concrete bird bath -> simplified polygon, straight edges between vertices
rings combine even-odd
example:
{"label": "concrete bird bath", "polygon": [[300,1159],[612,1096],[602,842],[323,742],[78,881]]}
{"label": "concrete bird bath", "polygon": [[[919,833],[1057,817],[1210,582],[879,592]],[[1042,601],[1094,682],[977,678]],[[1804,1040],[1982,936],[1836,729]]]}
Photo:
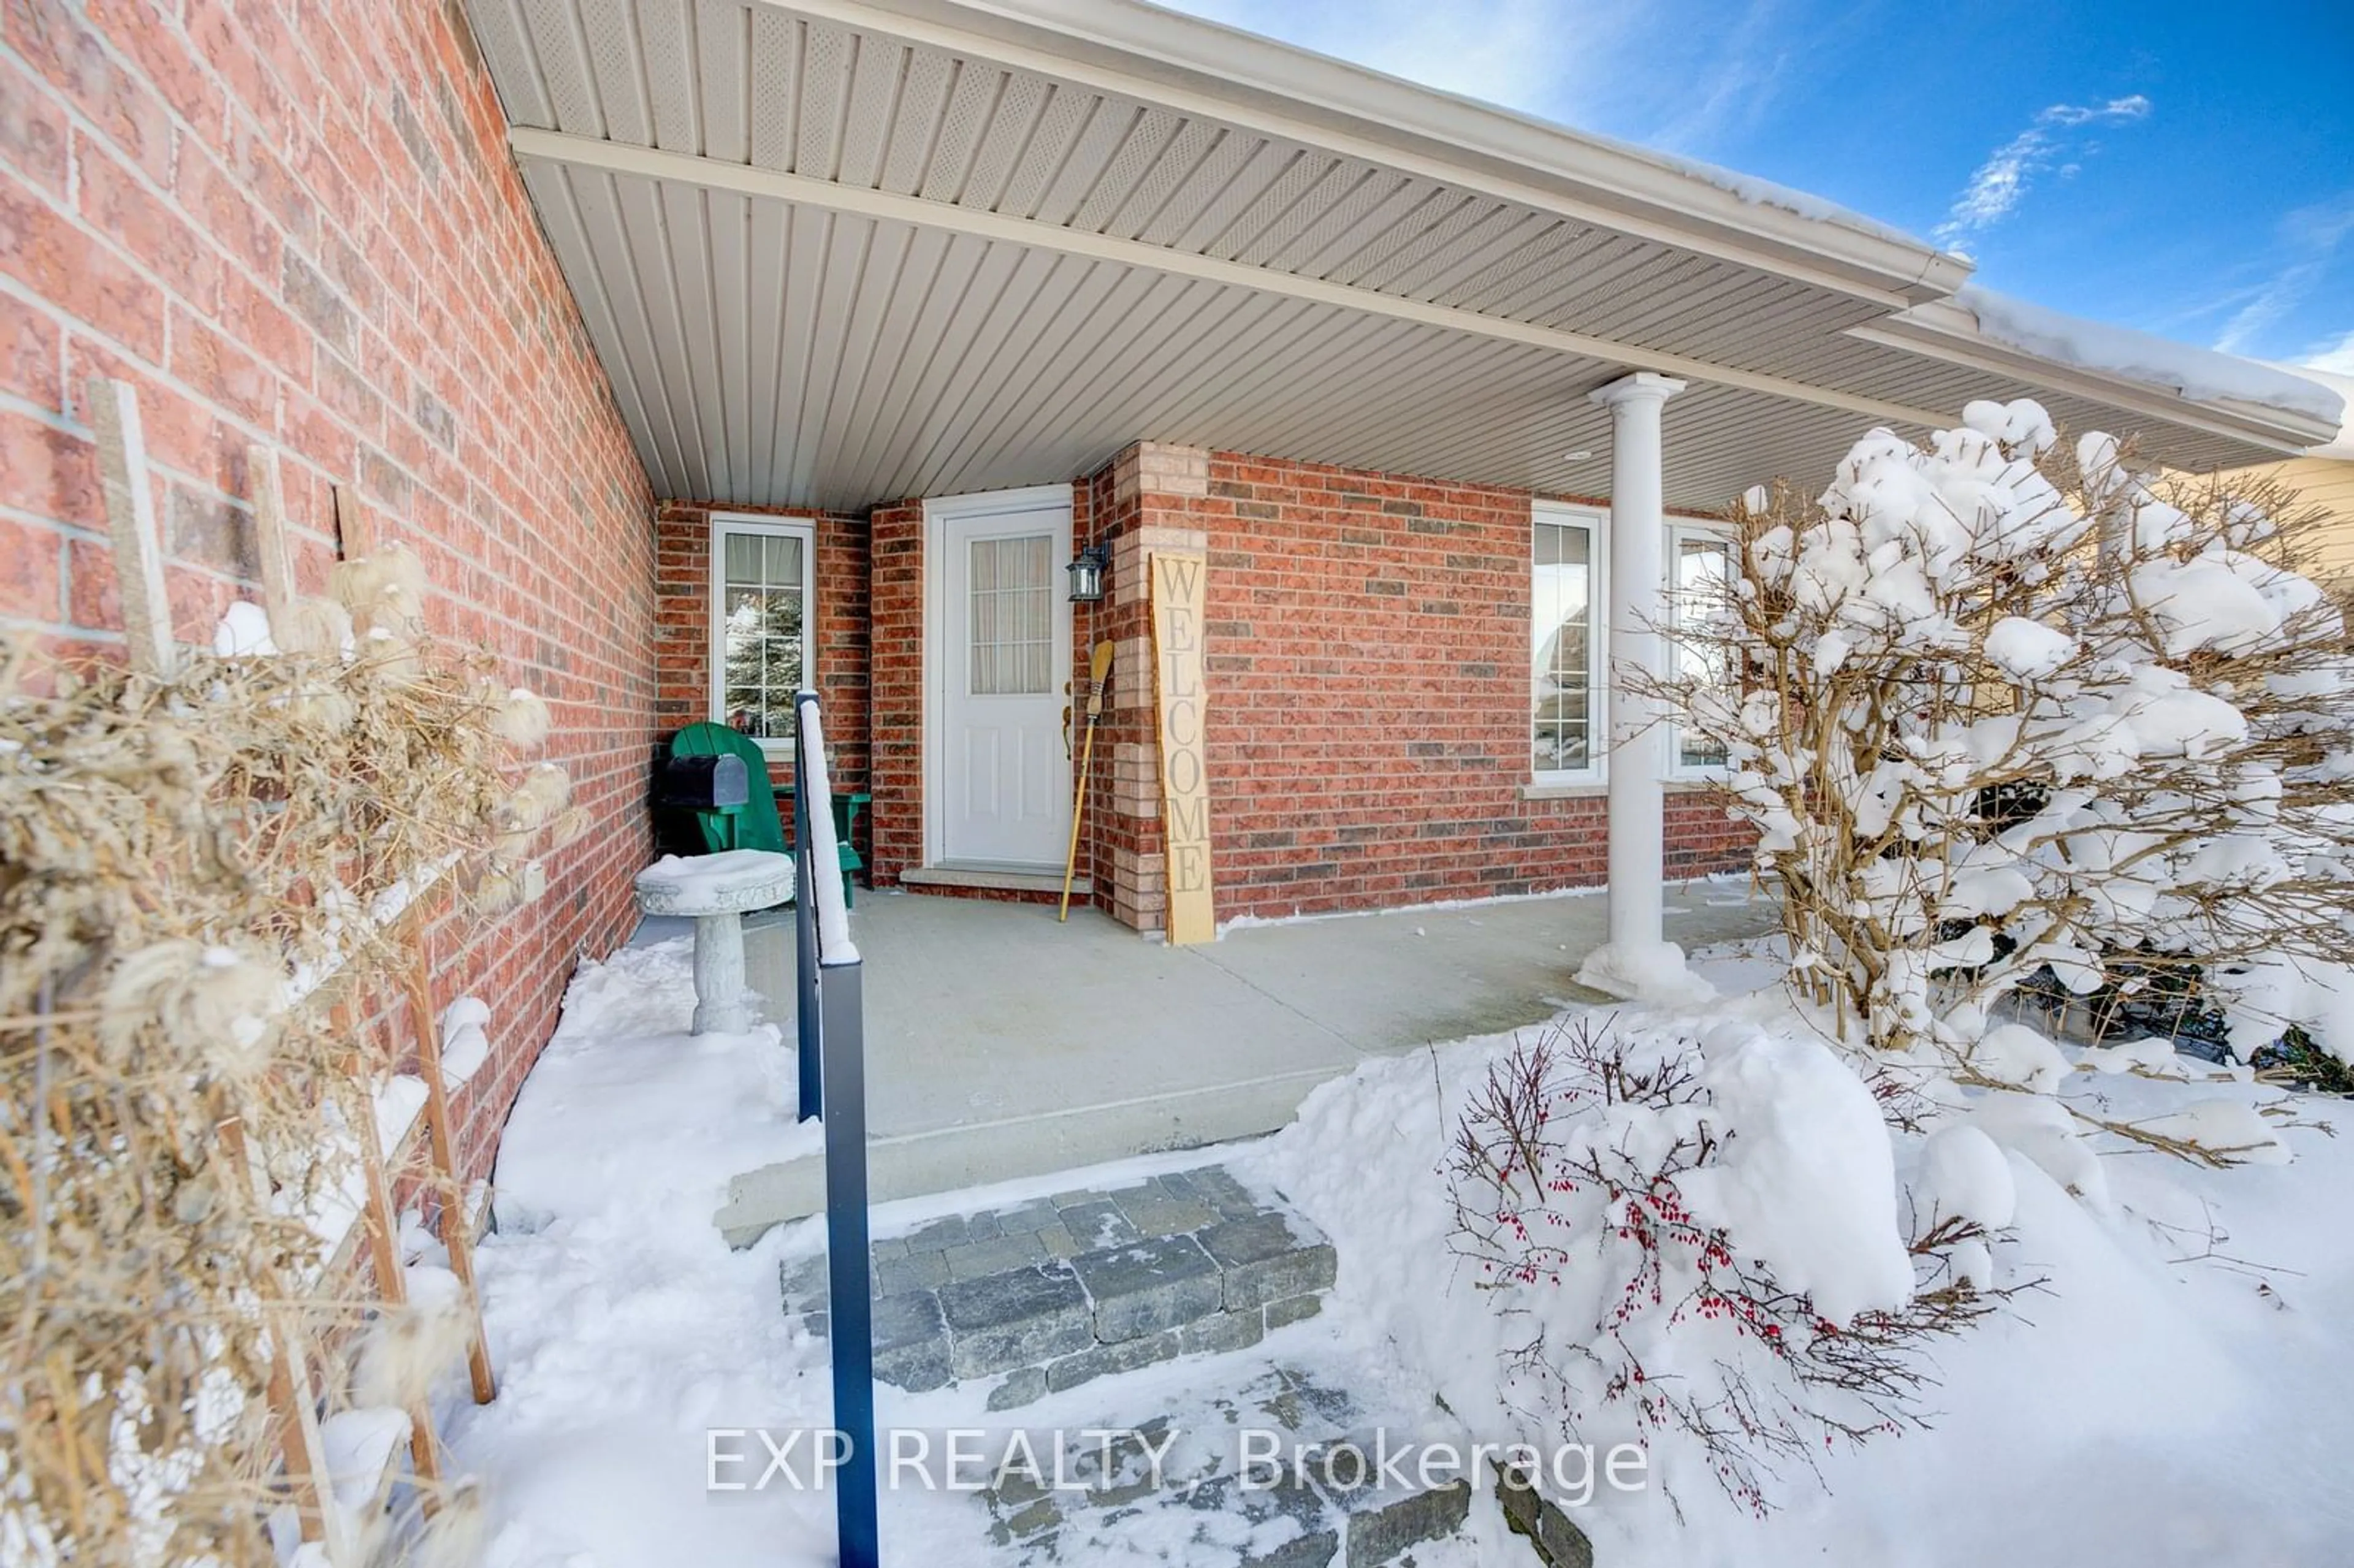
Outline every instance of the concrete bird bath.
{"label": "concrete bird bath", "polygon": [[741,918],[745,912],[770,907],[792,897],[795,883],[793,862],[789,854],[740,849],[695,857],[666,856],[639,874],[635,881],[636,896],[644,914],[695,918],[693,969],[696,1001],[692,1033],[746,1032],[758,1021],[745,981],[745,959]]}

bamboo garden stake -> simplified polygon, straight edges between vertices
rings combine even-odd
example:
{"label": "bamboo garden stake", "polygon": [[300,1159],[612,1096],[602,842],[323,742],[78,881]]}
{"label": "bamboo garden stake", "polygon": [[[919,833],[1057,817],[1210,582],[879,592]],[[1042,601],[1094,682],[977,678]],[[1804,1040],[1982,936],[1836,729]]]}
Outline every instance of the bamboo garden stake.
{"label": "bamboo garden stake", "polygon": [[1105,683],[1115,646],[1108,641],[1097,641],[1091,652],[1089,684],[1086,715],[1087,722],[1075,794],[1071,830],[1057,922],[1066,922],[1080,836],[1082,815],[1091,762],[1093,742],[1103,707]]}
{"label": "bamboo garden stake", "polygon": [[114,551],[119,599],[130,659],[134,668],[160,678],[169,678],[175,665],[172,615],[136,389],[127,381],[100,377],[89,382],[90,415],[96,432],[103,493]]}

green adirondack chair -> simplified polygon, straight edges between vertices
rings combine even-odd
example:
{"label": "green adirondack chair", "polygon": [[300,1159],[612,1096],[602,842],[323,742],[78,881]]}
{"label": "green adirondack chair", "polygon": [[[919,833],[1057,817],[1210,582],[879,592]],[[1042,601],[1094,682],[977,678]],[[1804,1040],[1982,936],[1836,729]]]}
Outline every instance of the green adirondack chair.
{"label": "green adirondack chair", "polygon": [[[746,807],[735,811],[701,810],[693,813],[706,851],[715,852],[737,848],[786,853],[789,847],[778,801],[768,771],[767,758],[757,741],[728,726],[705,721],[682,727],[670,745],[673,757],[734,754],[746,763],[749,799]],[[851,829],[870,795],[837,795],[832,804],[839,837],[838,852],[846,906],[852,902],[853,874],[864,863],[853,846]]]}
{"label": "green adirondack chair", "polygon": [[693,813],[707,852],[739,848],[785,853],[789,847],[763,751],[756,741],[727,726],[705,721],[683,727],[670,743],[673,757],[734,755],[744,761],[748,778],[748,803],[737,811],[699,810]]}

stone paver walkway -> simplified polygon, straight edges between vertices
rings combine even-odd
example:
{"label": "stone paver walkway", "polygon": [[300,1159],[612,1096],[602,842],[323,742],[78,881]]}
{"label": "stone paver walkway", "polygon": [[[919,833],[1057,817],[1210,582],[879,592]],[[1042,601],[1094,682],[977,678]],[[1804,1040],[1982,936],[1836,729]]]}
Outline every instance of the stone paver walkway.
{"label": "stone paver walkway", "polygon": [[[1008,1410],[1101,1377],[1190,1354],[1225,1353],[1256,1345],[1266,1332],[1315,1314],[1336,1273],[1331,1245],[1278,1198],[1255,1194],[1223,1167],[1211,1166],[1103,1189],[1075,1190],[1007,1207],[950,1216],[872,1245],[875,1363],[877,1379],[914,1393],[970,1380],[1002,1378],[987,1397],[991,1410]],[[785,1265],[781,1280],[785,1310],[821,1334],[828,1329],[826,1259],[821,1255]]]}
{"label": "stone paver walkway", "polygon": [[[1373,1473],[1381,1444],[1370,1415],[1348,1393],[1324,1385],[1299,1367],[1277,1362],[1244,1365],[1226,1392],[1212,1393],[1182,1420],[1155,1416],[1119,1440],[1073,1443],[1041,1461],[1047,1476],[1075,1478],[1079,1486],[1054,1488],[1016,1474],[982,1492],[991,1539],[1026,1564],[1079,1564],[1157,1559],[1204,1568],[1414,1568],[1416,1548],[1454,1535],[1467,1519],[1471,1489],[1460,1478],[1426,1489],[1410,1477],[1400,1486]],[[1246,1460],[1241,1433],[1274,1437],[1281,1461]]]}

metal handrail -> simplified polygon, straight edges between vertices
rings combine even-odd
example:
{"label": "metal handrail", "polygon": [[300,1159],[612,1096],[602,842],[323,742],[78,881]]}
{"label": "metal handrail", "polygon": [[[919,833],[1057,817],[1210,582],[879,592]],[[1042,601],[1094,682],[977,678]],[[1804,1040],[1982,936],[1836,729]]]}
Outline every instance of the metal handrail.
{"label": "metal handrail", "polygon": [[831,1357],[835,1431],[843,1446],[833,1475],[841,1568],[879,1568],[864,1061],[863,963],[850,938],[830,806],[820,697],[804,691],[796,696],[793,785],[800,1120],[823,1115]]}

